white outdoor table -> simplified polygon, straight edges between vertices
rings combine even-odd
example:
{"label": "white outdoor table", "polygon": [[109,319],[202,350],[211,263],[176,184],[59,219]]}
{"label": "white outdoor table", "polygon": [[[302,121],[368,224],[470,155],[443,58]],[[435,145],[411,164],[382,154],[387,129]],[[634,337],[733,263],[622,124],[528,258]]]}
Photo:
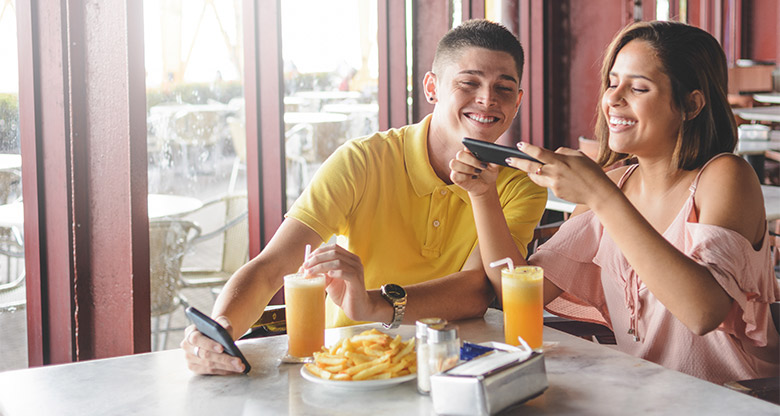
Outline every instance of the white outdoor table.
{"label": "white outdoor table", "polygon": [[[81,416],[117,414],[138,414],[203,416],[268,414],[279,415],[433,415],[431,397],[417,394],[415,380],[384,389],[368,391],[337,390],[307,381],[300,376],[300,365],[279,363],[286,350],[287,336],[276,336],[242,341],[237,343],[253,367],[248,375],[224,376],[198,376],[187,370],[181,349],[0,373],[0,410],[5,416],[55,414]],[[540,396],[501,414],[542,415],[645,415],[778,415],[778,406],[619,352],[609,347],[589,342],[550,328],[544,328],[545,342],[555,344],[545,352],[549,388]],[[461,339],[474,342],[503,340],[502,313],[491,308],[484,318],[459,322]],[[382,328],[377,324],[326,330],[326,344],[369,328]],[[404,325],[397,329],[385,331],[408,339],[414,335],[413,325]]]}
{"label": "white outdoor table", "polygon": [[780,106],[768,106],[766,107],[740,108],[733,109],[733,112],[737,115],[746,120],[773,122],[780,122]]}
{"label": "white outdoor table", "polygon": [[21,155],[17,154],[0,154],[0,170],[7,170],[20,169],[22,164]]}
{"label": "white outdoor table", "polygon": [[[148,214],[150,219],[162,218],[166,217],[182,215],[196,210],[203,205],[202,201],[193,197],[174,195],[148,194]],[[24,223],[24,211],[22,202],[15,202],[10,204],[0,205],[0,226],[5,227],[17,227],[21,229]]]}
{"label": "white outdoor table", "polygon": [[780,186],[761,185],[762,192],[764,197],[764,202],[767,221],[780,220]]}
{"label": "white outdoor table", "polygon": [[780,92],[773,92],[771,93],[757,93],[753,95],[754,100],[765,103],[780,104]]}
{"label": "white outdoor table", "polygon": [[547,210],[562,212],[567,214],[571,214],[575,209],[577,204],[573,203],[557,197],[554,194],[550,188],[547,188],[548,196],[546,207]]}

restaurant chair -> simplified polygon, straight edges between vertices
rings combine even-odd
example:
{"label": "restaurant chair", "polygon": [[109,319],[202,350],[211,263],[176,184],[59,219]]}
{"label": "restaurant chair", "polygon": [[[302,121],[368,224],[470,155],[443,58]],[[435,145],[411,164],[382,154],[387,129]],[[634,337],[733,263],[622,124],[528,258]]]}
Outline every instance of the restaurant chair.
{"label": "restaurant chair", "polygon": [[227,120],[235,156],[229,182],[228,193],[234,193],[239,171],[242,170],[246,171],[246,136],[245,123],[236,117],[230,116]]}
{"label": "restaurant chair", "polygon": [[21,195],[21,175],[15,170],[0,170],[0,204],[6,204],[16,201]]}
{"label": "restaurant chair", "polygon": [[531,256],[541,245],[552,237],[560,228],[564,221],[556,221],[551,223],[546,224],[535,227],[533,236],[531,242],[527,245],[528,253],[527,258]]}
{"label": "restaurant chair", "polygon": [[193,248],[222,236],[220,264],[218,268],[188,267],[183,268],[181,274],[181,287],[186,288],[212,288],[214,293],[225,284],[232,274],[248,261],[249,255],[247,195],[229,195],[206,203],[198,210],[188,215],[192,215],[215,206],[224,205],[224,225],[214,230],[194,238],[190,243]]}
{"label": "restaurant chair", "polygon": [[313,163],[314,159],[314,127],[309,123],[298,123],[285,132],[285,155],[286,161],[287,183],[286,197],[290,200],[295,200],[303,191],[309,180],[309,165]]}
{"label": "restaurant chair", "polygon": [[166,349],[168,332],[184,329],[182,328],[171,328],[171,315],[182,306],[186,307],[188,303],[181,293],[181,268],[183,257],[190,246],[192,240],[200,236],[200,229],[194,222],[180,219],[151,220],[149,226],[151,315],[154,321],[152,340],[152,350]]}
{"label": "restaurant chair", "polygon": [[[26,302],[25,272],[17,267],[17,275],[11,278],[10,271],[10,264],[8,270],[9,274],[6,283],[0,284],[0,312],[12,312],[25,308]],[[23,259],[24,255],[24,250],[22,245],[12,241],[7,241],[0,244],[0,255],[6,256],[7,258],[16,260]]]}
{"label": "restaurant chair", "polygon": [[286,309],[285,305],[268,305],[261,316],[240,339],[245,339],[258,338],[270,336],[286,334]]}
{"label": "restaurant chair", "polygon": [[24,271],[24,252],[22,232],[19,228],[13,226],[11,227],[0,227],[0,256],[5,257],[5,278],[1,280],[5,283],[11,282],[16,276],[20,274],[20,270]]}
{"label": "restaurant chair", "polygon": [[0,284],[0,313],[9,312],[13,312],[24,309],[26,305],[26,295],[25,274],[23,273],[13,281],[5,284]]}
{"label": "restaurant chair", "polygon": [[[724,383],[727,388],[764,400],[780,405],[780,376],[767,378],[732,381]],[[780,302],[775,302],[770,305],[771,320],[773,320],[775,328],[780,335]]]}

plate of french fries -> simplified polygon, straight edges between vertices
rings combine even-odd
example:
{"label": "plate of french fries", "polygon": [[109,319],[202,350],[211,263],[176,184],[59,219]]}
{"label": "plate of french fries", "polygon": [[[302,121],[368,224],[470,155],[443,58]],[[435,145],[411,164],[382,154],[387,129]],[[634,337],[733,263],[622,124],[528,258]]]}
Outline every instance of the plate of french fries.
{"label": "plate of french fries", "polygon": [[342,339],[328,347],[322,347],[322,351],[314,353],[314,362],[306,364],[301,368],[301,374],[305,379],[319,384],[352,389],[376,389],[413,380],[416,376],[416,356],[414,338],[403,341],[399,335],[393,337],[375,329],[371,329],[350,337]]}

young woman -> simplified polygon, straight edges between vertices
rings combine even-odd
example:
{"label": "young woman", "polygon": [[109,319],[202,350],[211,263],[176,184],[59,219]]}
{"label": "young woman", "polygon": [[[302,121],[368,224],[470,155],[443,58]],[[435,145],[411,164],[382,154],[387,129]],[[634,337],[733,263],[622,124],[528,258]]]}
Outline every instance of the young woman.
{"label": "young woman", "polygon": [[[563,148],[553,152],[527,144],[518,147],[544,164],[511,158],[510,165],[528,173],[533,182],[551,188],[557,196],[580,204],[572,217],[528,262],[545,269],[545,302],[550,311],[559,315],[603,323],[614,329],[619,350],[713,382],[775,376],[780,372],[777,333],[770,315],[769,304],[780,299],[780,288],[772,270],[762,195],[756,175],[747,163],[732,154],[737,139],[734,119],[726,99],[727,75],[725,55],[715,39],[701,29],[674,22],[645,22],[629,25],[610,44],[601,72],[602,90],[596,133],[600,144],[599,165],[608,166],[633,156],[639,163],[607,172],[579,152]],[[470,193],[484,265],[509,256],[519,265],[525,261],[507,233],[492,181],[498,172],[498,166],[483,167],[470,153],[462,150],[452,162],[452,180]],[[496,269],[486,271],[497,294],[501,291],[500,271]]]}

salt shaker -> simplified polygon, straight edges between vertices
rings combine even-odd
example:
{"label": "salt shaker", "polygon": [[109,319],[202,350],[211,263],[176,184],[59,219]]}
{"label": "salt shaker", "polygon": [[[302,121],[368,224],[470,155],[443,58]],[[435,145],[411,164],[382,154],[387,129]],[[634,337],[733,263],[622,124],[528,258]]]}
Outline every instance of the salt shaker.
{"label": "salt shaker", "polygon": [[[460,352],[460,342],[458,334],[458,327],[452,324],[448,324],[441,328],[428,328],[427,332],[428,356],[428,376],[445,371],[458,364]],[[418,360],[418,370],[422,365]]]}
{"label": "salt shaker", "polygon": [[427,342],[428,337],[427,332],[429,328],[441,329],[448,323],[444,318],[425,318],[421,319],[416,322],[416,340],[417,362],[417,376],[418,392],[422,394],[429,394],[431,389],[430,385],[429,358],[429,346]]}

